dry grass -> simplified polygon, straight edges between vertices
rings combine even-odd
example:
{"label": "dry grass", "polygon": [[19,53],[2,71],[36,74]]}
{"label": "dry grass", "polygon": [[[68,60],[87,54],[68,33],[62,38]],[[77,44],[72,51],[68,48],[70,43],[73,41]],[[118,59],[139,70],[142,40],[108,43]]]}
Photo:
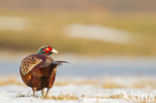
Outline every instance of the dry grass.
{"label": "dry grass", "polygon": [[0,86],[8,85],[13,84],[18,85],[22,85],[24,84],[16,80],[18,79],[15,77],[10,77],[4,80],[2,79],[0,79]]}
{"label": "dry grass", "polygon": [[94,81],[87,80],[84,80],[80,81],[69,81],[65,82],[61,81],[63,82],[59,81],[56,81],[54,85],[57,86],[63,86],[72,84],[75,85],[99,85],[99,83],[98,82],[93,80]]}
{"label": "dry grass", "polygon": [[[17,51],[36,50],[42,45],[48,44],[53,46],[63,53],[68,53],[88,55],[127,55],[129,56],[134,55],[132,56],[139,55],[143,56],[146,55],[150,56],[152,55],[156,55],[156,46],[155,37],[156,29],[155,31],[156,24],[155,15],[152,20],[151,18],[150,20],[148,16],[132,14],[131,16],[125,15],[116,16],[102,13],[84,13],[86,14],[72,13],[67,14],[65,13],[45,13],[39,12],[41,13],[34,12],[36,13],[26,12],[18,12],[14,13],[8,12],[2,12],[0,16],[19,17],[26,19],[29,23],[29,29],[24,31],[20,31],[0,30],[0,49],[6,49],[13,50]],[[102,42],[95,40],[78,39],[74,38],[69,38],[68,36],[64,35],[64,27],[65,27],[70,24],[76,24],[74,23],[91,24],[96,24],[103,25],[107,27],[111,27],[123,30],[130,32],[139,38],[135,41],[135,42],[128,45],[118,44],[114,43]],[[96,16],[94,15],[92,14],[96,14]],[[94,51],[93,49],[94,46]]]}
{"label": "dry grass", "polygon": [[156,89],[156,82],[155,81],[153,82],[151,81],[147,82],[141,81],[136,82],[138,83],[133,83],[132,86],[126,86],[123,84],[124,85],[120,84],[119,84],[107,82],[102,85],[102,88],[107,89],[120,88],[134,88],[138,89],[141,88],[145,88]]}
{"label": "dry grass", "polygon": [[[148,103],[151,98],[152,97],[142,97],[144,98],[137,96],[134,97],[130,96],[126,97],[122,94],[115,95],[105,96],[94,96],[96,97],[92,96],[90,97],[83,95],[79,97],[78,97],[74,95],[70,95],[69,94],[65,95],[54,96],[48,97],[44,97],[41,99],[46,99],[61,100],[78,100],[80,98],[93,98],[97,99],[98,102],[98,99],[120,99],[127,100],[131,102],[142,103]],[[154,103],[155,100],[156,102],[156,97],[154,97],[154,101],[150,102],[153,103]]]}
{"label": "dry grass", "polygon": [[[54,84],[54,86],[60,86],[75,85],[89,85],[100,86],[105,89],[121,88],[145,88],[156,89],[156,82],[152,80],[146,79],[148,80],[139,80],[136,82],[132,82],[131,86],[129,86],[122,84],[116,83],[111,80],[111,77],[109,80],[107,77],[105,82],[99,82],[99,81],[95,79],[96,80],[87,80],[89,79],[85,80],[85,79],[80,81],[80,80],[64,81],[60,80],[56,80]],[[9,84],[20,85],[24,85],[24,83],[17,80],[17,77],[13,76],[9,77],[7,77],[4,79],[0,78],[0,86],[9,85]]]}
{"label": "dry grass", "polygon": [[156,89],[156,82],[154,81],[149,81],[151,80],[147,81],[138,81],[138,82],[133,84],[133,88],[149,88]]}
{"label": "dry grass", "polygon": [[47,99],[60,100],[78,100],[79,98],[78,97],[74,95],[68,95],[70,94],[66,95],[53,96],[49,97],[51,96],[45,97],[41,98],[43,99]]}
{"label": "dry grass", "polygon": [[126,88],[126,86],[113,83],[107,83],[103,84],[102,88],[107,89],[120,88]]}

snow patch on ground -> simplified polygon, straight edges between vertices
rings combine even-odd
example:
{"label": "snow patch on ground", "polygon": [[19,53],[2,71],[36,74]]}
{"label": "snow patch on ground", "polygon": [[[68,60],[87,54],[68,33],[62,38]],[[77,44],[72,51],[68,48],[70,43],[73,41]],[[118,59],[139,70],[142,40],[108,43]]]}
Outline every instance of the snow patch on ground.
{"label": "snow patch on ground", "polygon": [[7,30],[18,31],[25,30],[28,24],[26,20],[24,18],[18,17],[14,17],[4,16],[0,16],[0,30]]}
{"label": "snow patch on ground", "polygon": [[[148,96],[152,95],[156,96],[156,90],[140,89],[105,89],[91,85],[74,85],[58,86],[54,86],[50,92],[49,96],[69,95],[74,95],[78,97],[78,100],[64,100],[46,99],[42,99],[41,96],[41,92],[37,92],[37,94],[35,94],[39,97],[33,97],[31,88],[24,86],[10,85],[6,85],[8,86],[1,86],[0,89],[0,103],[10,103],[8,102],[17,103],[52,103],[50,102],[59,103],[132,103],[132,101],[131,100],[127,100],[126,96],[130,96],[133,95],[135,96],[150,95]],[[120,95],[124,95],[125,96],[121,98],[115,97],[114,98],[111,96],[118,96]],[[24,95],[27,97],[20,97],[20,95]],[[110,98],[111,97],[113,98]]]}
{"label": "snow patch on ground", "polygon": [[[31,88],[26,86],[22,84],[18,84],[18,82],[22,83],[21,78],[19,77],[11,77],[12,79],[10,80],[18,80],[8,84],[3,84],[3,82],[9,81],[9,76],[2,76],[0,80],[0,85],[1,83],[0,90],[0,103],[53,103],[102,103],[155,103],[154,97],[155,99],[156,97],[156,91],[155,86],[156,82],[155,81],[155,77],[106,77],[86,78],[65,78],[67,77],[61,78],[57,78],[54,87],[50,90],[49,95],[50,98],[44,98],[44,100],[41,96],[41,91],[37,92],[36,93],[36,97],[31,96],[33,93]],[[133,87],[134,83],[138,83],[143,87],[139,88]],[[121,85],[124,87],[110,87],[115,85]],[[102,87],[106,85],[111,86],[109,87]],[[143,86],[141,85],[145,85],[145,87]]]}
{"label": "snow patch on ground", "polygon": [[99,25],[93,25],[77,24],[72,24],[68,26],[65,29],[66,34],[67,34],[71,37],[77,37],[90,39],[99,40],[107,42],[120,43],[126,44],[132,42],[133,38],[134,39],[131,35],[130,37],[130,33],[127,32],[122,30],[118,30],[113,28],[106,27]]}

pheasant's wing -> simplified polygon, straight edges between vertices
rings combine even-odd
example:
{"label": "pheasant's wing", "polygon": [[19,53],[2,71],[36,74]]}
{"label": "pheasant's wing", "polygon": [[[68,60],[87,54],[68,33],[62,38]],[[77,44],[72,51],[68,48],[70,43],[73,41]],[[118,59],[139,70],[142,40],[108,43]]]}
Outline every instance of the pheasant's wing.
{"label": "pheasant's wing", "polygon": [[64,63],[70,63],[66,61],[54,61],[50,63],[45,63],[41,65],[41,68],[45,68],[50,66],[55,68],[56,67],[63,64]]}
{"label": "pheasant's wing", "polygon": [[20,68],[23,75],[25,75],[29,73],[33,68],[42,62],[42,59],[40,59],[36,57],[30,56],[26,56],[28,57],[24,58],[22,62],[21,61],[21,65]]}

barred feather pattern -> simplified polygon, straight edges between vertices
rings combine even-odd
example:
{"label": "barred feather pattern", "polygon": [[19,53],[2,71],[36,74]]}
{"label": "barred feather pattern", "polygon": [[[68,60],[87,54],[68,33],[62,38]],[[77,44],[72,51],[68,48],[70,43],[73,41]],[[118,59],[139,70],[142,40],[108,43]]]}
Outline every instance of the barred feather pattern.
{"label": "barred feather pattern", "polygon": [[42,62],[42,59],[37,58],[32,56],[29,56],[25,58],[24,59],[21,63],[21,64],[20,68],[23,75],[25,75],[29,73],[34,67]]}

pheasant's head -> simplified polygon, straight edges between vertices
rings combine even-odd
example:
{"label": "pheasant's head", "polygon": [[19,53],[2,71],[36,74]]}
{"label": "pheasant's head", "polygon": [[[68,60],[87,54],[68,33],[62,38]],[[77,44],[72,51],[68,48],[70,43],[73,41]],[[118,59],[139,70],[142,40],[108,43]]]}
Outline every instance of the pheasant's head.
{"label": "pheasant's head", "polygon": [[45,54],[49,55],[53,53],[57,53],[59,52],[50,46],[44,46],[42,47],[38,50],[39,55],[40,54]]}

